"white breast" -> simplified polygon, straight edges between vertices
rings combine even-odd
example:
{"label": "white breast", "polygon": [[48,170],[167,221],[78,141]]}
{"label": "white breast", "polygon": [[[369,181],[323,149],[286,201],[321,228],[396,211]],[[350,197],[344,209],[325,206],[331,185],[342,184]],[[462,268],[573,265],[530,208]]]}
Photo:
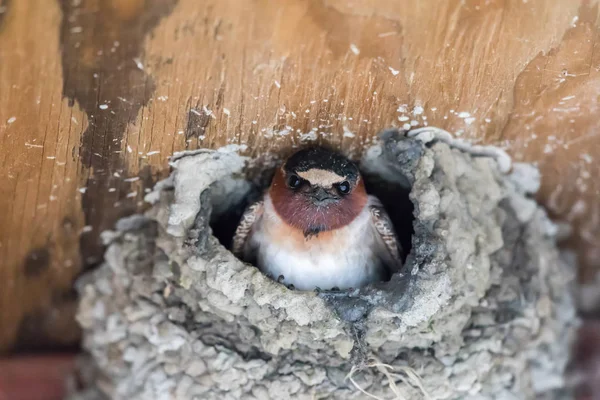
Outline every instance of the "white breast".
{"label": "white breast", "polygon": [[380,242],[371,223],[371,216],[367,208],[351,223],[346,227],[306,239],[298,234],[294,234],[275,212],[268,195],[265,199],[263,216],[254,228],[248,244],[256,253],[257,266],[264,272],[277,279],[283,276],[282,282],[287,285],[293,284],[295,288],[300,290],[329,289],[336,287],[340,289],[355,288],[382,279],[383,267],[379,258]]}

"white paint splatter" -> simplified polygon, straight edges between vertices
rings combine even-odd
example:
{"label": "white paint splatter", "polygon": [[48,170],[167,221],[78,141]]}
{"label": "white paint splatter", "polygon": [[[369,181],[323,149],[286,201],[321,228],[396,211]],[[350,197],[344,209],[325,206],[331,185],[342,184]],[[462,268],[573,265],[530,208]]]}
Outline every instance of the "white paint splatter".
{"label": "white paint splatter", "polygon": [[101,110],[105,110],[108,109],[108,105],[106,104],[103,104],[99,105],[99,107]]}
{"label": "white paint splatter", "polygon": [[393,76],[395,76],[399,74],[399,70],[397,70],[391,67],[391,66],[389,67],[388,67],[391,72]]}
{"label": "white paint splatter", "polygon": [[141,178],[137,177],[133,177],[125,179],[122,181],[127,182],[134,182],[139,180]]}
{"label": "white paint splatter", "polygon": [[159,151],[151,151],[149,152],[145,155],[149,156],[153,155],[158,154],[161,152]]}
{"label": "white paint splatter", "polygon": [[471,125],[476,119],[475,117],[467,117],[469,118],[465,118],[464,121],[467,125]]}
{"label": "white paint splatter", "polygon": [[458,115],[459,118],[464,118],[462,119],[470,117],[471,114],[468,112],[460,112]]}
{"label": "white paint splatter", "polygon": [[10,117],[7,121],[7,124],[11,124],[15,122],[17,118],[13,116],[14,117]]}
{"label": "white paint splatter", "polygon": [[276,80],[275,79],[274,83],[277,88],[281,88],[281,84]]}
{"label": "white paint splatter", "polygon": [[350,45],[350,49],[355,55],[359,55],[360,53],[360,51],[358,47],[353,43],[351,44]]}
{"label": "white paint splatter", "polygon": [[425,109],[421,106],[415,106],[412,111],[414,115],[419,115],[423,114],[424,110]]}
{"label": "white paint splatter", "polygon": [[223,113],[228,116],[230,116],[230,110],[227,108],[223,108]]}

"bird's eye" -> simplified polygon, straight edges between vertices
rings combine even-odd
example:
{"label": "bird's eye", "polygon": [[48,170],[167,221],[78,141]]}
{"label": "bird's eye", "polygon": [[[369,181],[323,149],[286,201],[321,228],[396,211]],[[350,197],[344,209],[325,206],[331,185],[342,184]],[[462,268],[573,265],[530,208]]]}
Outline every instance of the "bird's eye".
{"label": "bird's eye", "polygon": [[337,189],[338,189],[340,193],[344,194],[348,194],[350,191],[350,183],[347,181],[345,181],[337,185]]}
{"label": "bird's eye", "polygon": [[301,179],[297,176],[295,175],[291,175],[288,179],[288,186],[291,188],[295,189],[301,186]]}

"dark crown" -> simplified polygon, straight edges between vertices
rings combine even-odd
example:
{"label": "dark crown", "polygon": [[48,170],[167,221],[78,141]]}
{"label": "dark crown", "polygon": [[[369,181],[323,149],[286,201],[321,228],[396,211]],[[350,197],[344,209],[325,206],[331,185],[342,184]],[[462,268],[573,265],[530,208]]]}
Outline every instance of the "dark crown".
{"label": "dark crown", "polygon": [[298,151],[289,157],[284,167],[287,172],[303,172],[312,169],[321,169],[331,171],[353,182],[359,177],[359,169],[353,162],[340,153],[321,147],[310,147]]}

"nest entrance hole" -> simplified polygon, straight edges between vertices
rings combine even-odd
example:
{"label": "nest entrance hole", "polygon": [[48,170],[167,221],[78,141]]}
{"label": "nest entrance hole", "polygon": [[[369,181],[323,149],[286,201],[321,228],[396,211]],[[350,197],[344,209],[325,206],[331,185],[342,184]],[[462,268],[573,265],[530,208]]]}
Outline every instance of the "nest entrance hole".
{"label": "nest entrance hole", "polygon": [[[271,165],[267,166],[247,168],[244,177],[234,176],[227,178],[230,182],[223,180],[214,184],[210,189],[211,204],[210,227],[213,234],[225,248],[231,248],[233,237],[244,211],[249,205],[258,200],[268,188],[276,167]],[[413,225],[414,218],[413,214],[414,206],[409,197],[411,188],[406,177],[399,177],[391,180],[389,174],[379,174],[370,167],[368,170],[361,168],[361,172],[368,193],[375,196],[380,200],[390,217],[403,250],[404,262],[412,247]]]}

